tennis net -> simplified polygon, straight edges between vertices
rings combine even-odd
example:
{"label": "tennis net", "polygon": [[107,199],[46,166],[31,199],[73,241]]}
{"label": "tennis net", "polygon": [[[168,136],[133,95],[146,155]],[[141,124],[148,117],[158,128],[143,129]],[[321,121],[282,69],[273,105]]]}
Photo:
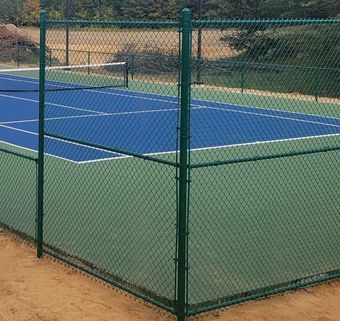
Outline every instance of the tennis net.
{"label": "tennis net", "polygon": [[[95,64],[87,65],[60,66],[46,67],[45,72],[46,80],[45,85],[45,91],[63,91],[105,88],[120,87],[128,87],[128,66],[126,62],[114,62],[112,63]],[[19,68],[17,69],[0,69],[0,92],[4,93],[27,92],[39,92],[39,68]]]}

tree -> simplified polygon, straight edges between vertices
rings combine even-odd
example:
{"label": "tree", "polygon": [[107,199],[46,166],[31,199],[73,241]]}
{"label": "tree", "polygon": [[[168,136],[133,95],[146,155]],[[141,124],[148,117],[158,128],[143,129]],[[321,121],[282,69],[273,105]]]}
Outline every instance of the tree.
{"label": "tree", "polygon": [[37,24],[39,20],[39,15],[40,5],[39,0],[25,0],[20,11],[20,20],[22,24],[33,25],[37,25]]}
{"label": "tree", "polygon": [[11,23],[17,22],[18,20],[20,9],[23,5],[23,0],[0,0],[0,9],[1,7],[0,14],[0,21]]}
{"label": "tree", "polygon": [[[155,20],[174,19],[179,19],[181,10],[185,7],[189,7],[192,11],[193,18],[197,18],[199,1],[203,2],[203,18],[223,19],[266,18],[321,18],[334,17],[340,13],[340,0],[334,0],[223,0],[110,0],[68,0],[70,7],[69,13],[71,18],[94,19],[151,19]],[[0,20],[14,22],[21,18],[23,23],[33,23],[35,16],[37,0],[0,0]],[[66,0],[57,1],[53,0],[41,0],[41,7],[48,11],[49,17],[56,18],[61,18],[65,17],[65,6]]]}

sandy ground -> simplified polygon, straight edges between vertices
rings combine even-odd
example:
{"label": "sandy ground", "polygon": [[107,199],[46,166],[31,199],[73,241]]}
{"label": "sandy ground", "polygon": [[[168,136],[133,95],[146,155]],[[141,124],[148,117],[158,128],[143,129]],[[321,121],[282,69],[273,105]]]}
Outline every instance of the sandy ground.
{"label": "sandy ground", "polygon": [[[35,259],[35,249],[30,245],[4,231],[0,231],[0,321],[127,321],[166,321],[175,320],[174,317],[150,305],[144,303],[123,292],[96,280],[57,261],[47,258],[41,260]],[[340,320],[340,281],[334,281],[292,293],[288,293],[270,298],[244,304],[231,308],[213,312],[190,319],[197,321],[307,321],[335,321]]]}
{"label": "sandy ground", "polygon": [[[178,30],[162,29],[161,30],[153,29],[148,30],[144,29],[100,29],[94,30],[80,31],[71,30],[70,35],[70,49],[77,50],[105,52],[114,53],[127,47],[132,48],[148,48],[151,46],[159,47],[170,52],[177,52],[178,48]],[[210,57],[216,59],[220,57],[234,56],[236,53],[224,42],[219,39],[227,34],[226,30],[213,29],[211,30],[204,30],[203,35],[204,46],[202,48],[202,55],[207,58]],[[65,49],[65,31],[61,29],[50,29],[47,34],[47,44],[50,48],[57,49]],[[39,29],[32,27],[22,27],[21,30],[34,42],[39,42]],[[193,48],[197,48],[197,32],[193,32]]]}

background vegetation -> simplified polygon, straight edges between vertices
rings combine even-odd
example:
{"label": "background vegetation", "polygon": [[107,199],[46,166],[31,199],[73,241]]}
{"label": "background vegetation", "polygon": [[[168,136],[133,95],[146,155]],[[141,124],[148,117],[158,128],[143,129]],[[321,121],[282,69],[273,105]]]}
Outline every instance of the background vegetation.
{"label": "background vegetation", "polygon": [[[340,36],[337,28],[331,25],[315,26],[273,26],[266,24],[260,24],[236,28],[231,31],[217,29],[209,36],[215,38],[211,48],[216,52],[218,47],[225,54],[218,56],[207,54],[207,42],[208,35],[204,32],[203,53],[199,63],[193,62],[193,69],[198,73],[199,67],[202,74],[202,80],[197,75],[197,83],[203,80],[205,84],[235,88],[290,93],[297,92],[309,95],[332,97],[340,97]],[[46,9],[51,19],[62,19],[67,17],[71,19],[145,19],[152,20],[179,19],[182,7],[191,7],[194,18],[198,17],[199,4],[202,3],[202,18],[218,19],[311,18],[323,18],[340,17],[340,0],[165,0],[40,0],[4,0],[0,0],[0,21],[25,25],[37,25],[40,7]],[[178,52],[155,46],[141,46],[136,39],[140,39],[137,35],[135,41],[127,41],[122,47],[117,46],[110,51],[115,54],[114,61],[129,61],[132,66],[134,76],[143,79],[154,73],[162,73],[166,78],[171,74],[175,75],[178,68]],[[16,48],[3,50],[0,54],[0,60],[4,63],[10,61],[29,62]],[[62,57],[56,60],[60,64],[66,63]],[[15,41],[15,45],[21,43]]]}
{"label": "background vegetation", "polygon": [[[40,7],[48,10],[50,18],[65,18],[66,9],[66,4],[68,4],[68,14],[70,18],[85,19],[178,19],[180,10],[185,7],[191,8],[195,17],[198,13],[198,4],[199,0],[63,0],[61,1],[49,0],[28,0],[0,0],[0,21],[16,23],[23,25],[36,25],[38,20],[38,14]],[[340,13],[340,0],[288,0],[284,1],[280,0],[202,0],[203,7],[202,18],[314,18],[321,18],[334,17]]]}

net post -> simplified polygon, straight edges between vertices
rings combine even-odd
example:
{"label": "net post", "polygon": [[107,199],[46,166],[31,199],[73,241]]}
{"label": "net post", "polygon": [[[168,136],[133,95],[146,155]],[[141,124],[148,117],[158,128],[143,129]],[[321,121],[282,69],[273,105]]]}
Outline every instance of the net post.
{"label": "net post", "polygon": [[89,66],[87,71],[88,75],[90,75],[90,71],[91,57],[91,53],[89,50],[87,53],[87,62],[88,66]]}
{"label": "net post", "polygon": [[124,77],[124,87],[127,88],[128,88],[129,84],[129,65],[127,60],[125,64]]}
{"label": "net post", "polygon": [[315,80],[315,101],[318,102],[319,100],[319,95],[320,81],[320,77],[321,69],[316,67]]}
{"label": "net post", "polygon": [[44,194],[44,118],[45,96],[45,77],[46,55],[46,11],[40,11],[40,64],[39,77],[39,116],[38,157],[37,200],[37,257],[42,259],[43,253],[43,220],[44,210],[43,206],[44,202],[43,198]]}
{"label": "net post", "polygon": [[245,77],[246,67],[246,63],[244,62],[242,62],[241,71],[241,91],[242,95],[244,93]]}
{"label": "net post", "polygon": [[135,55],[136,54],[132,53],[131,58],[131,80],[134,80],[134,76],[135,60]]}
{"label": "net post", "polygon": [[188,199],[188,161],[189,135],[189,116],[191,80],[191,52],[192,34],[191,11],[185,7],[182,12],[182,28],[181,61],[180,106],[180,141],[179,164],[179,177],[178,208],[177,245],[177,303],[176,312],[178,321],[184,321],[187,314],[188,268]]}
{"label": "net post", "polygon": [[19,69],[20,65],[20,47],[18,42],[16,48],[16,54],[17,66]]}

